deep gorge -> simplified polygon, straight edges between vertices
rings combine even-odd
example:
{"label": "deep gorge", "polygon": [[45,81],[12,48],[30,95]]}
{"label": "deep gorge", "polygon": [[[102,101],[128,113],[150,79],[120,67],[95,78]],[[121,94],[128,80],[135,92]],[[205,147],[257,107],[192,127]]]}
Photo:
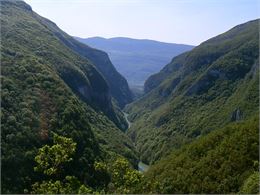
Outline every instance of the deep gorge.
{"label": "deep gorge", "polygon": [[[158,49],[161,44],[174,50],[171,61],[154,74],[150,75],[144,83],[144,93],[132,92],[126,79],[117,71],[109,54],[79,41],[62,30],[53,22],[39,15],[25,2],[2,0],[1,5],[1,161],[1,192],[5,194],[132,194],[165,194],[212,193],[223,194],[227,193],[258,194],[259,180],[259,41],[259,19],[240,24],[221,34],[207,40],[195,47],[188,45],[163,43],[143,40],[113,39],[127,41],[121,50],[129,44],[148,44],[145,48],[151,49],[151,44]],[[148,56],[156,54],[150,52]]]}

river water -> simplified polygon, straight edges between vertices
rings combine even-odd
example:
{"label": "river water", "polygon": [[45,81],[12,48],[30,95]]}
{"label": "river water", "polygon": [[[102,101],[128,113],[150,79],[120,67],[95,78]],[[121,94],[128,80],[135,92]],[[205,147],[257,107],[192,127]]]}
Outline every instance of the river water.
{"label": "river water", "polygon": [[[142,172],[146,172],[148,170],[149,166],[149,165],[146,164],[141,161],[139,161],[138,166],[138,171]],[[125,119],[126,120],[128,125],[128,130],[131,126],[131,123],[128,119],[128,115],[130,114],[123,112]]]}
{"label": "river water", "polygon": [[149,166],[141,161],[139,161],[138,166],[138,170],[141,172],[146,172],[149,168]]}
{"label": "river water", "polygon": [[131,126],[131,123],[128,119],[128,115],[130,114],[123,112],[125,120],[126,120],[128,125],[128,130]]}

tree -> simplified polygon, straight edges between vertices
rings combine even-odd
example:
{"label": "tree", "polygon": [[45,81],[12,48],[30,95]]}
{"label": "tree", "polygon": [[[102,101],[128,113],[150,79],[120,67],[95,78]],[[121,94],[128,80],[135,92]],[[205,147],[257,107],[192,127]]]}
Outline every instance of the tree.
{"label": "tree", "polygon": [[135,170],[132,168],[127,160],[123,158],[118,158],[112,165],[109,171],[111,172],[111,181],[112,185],[109,185],[114,187],[116,193],[134,193],[135,189],[141,183],[143,179],[143,175],[136,170]]}
{"label": "tree", "polygon": [[244,194],[258,194],[259,192],[259,172],[255,172],[249,176],[248,179],[246,179],[239,193]]}
{"label": "tree", "polygon": [[41,171],[45,174],[50,176],[51,175],[56,175],[62,172],[62,166],[66,163],[72,161],[71,157],[74,153],[76,149],[76,145],[71,138],[67,138],[65,137],[59,136],[56,134],[54,134],[53,142],[54,144],[55,145],[51,146],[46,145],[39,149],[39,151],[36,157],[35,158],[37,165],[33,170],[42,172]]}
{"label": "tree", "polygon": [[55,180],[44,181],[41,183],[36,182],[32,187],[33,189],[32,193],[37,194],[89,194],[94,192],[90,189],[90,188],[83,184],[81,184],[77,178],[73,176],[66,176],[65,180],[63,181],[58,180],[54,181]]}
{"label": "tree", "polygon": [[66,176],[63,178],[60,176],[63,171],[63,165],[73,160],[72,157],[76,149],[76,143],[70,138],[63,137],[56,134],[52,134],[54,135],[53,142],[54,145],[50,146],[46,145],[39,149],[37,156],[35,158],[37,165],[34,169],[35,171],[39,171],[48,176],[52,178],[46,181],[38,182],[32,185],[32,193],[39,194],[71,194],[92,193],[92,190],[84,184],[81,184],[77,177],[71,176]]}

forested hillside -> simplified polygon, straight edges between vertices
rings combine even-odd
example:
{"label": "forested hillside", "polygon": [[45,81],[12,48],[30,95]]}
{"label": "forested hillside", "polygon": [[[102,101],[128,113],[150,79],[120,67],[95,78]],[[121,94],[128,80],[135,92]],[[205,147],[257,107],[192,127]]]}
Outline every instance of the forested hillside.
{"label": "forested hillside", "polygon": [[1,67],[2,73],[1,100],[1,126],[2,138],[1,142],[2,176],[1,188],[3,193],[23,193],[23,189],[30,189],[31,184],[35,181],[44,178],[32,170],[35,164],[34,158],[39,147],[51,142],[53,133],[70,137],[77,143],[77,149],[74,156],[74,161],[65,172],[74,175],[91,184],[95,181],[94,175],[94,161],[103,158],[108,155],[122,155],[128,158],[134,163],[136,158],[132,144],[119,128],[126,128],[126,123],[113,104],[110,89],[102,74],[98,71],[90,60],[80,55],[62,41],[59,35],[69,36],[64,33],[53,23],[33,12],[30,6],[21,1],[1,1]]}
{"label": "forested hillside", "polygon": [[158,193],[171,194],[186,194],[190,193],[195,194],[203,193],[208,194],[225,194],[229,193],[256,194],[259,192],[259,152],[259,117],[245,121],[247,122],[239,122],[230,124],[221,129],[217,129],[211,133],[193,142],[193,143],[173,152],[173,153],[160,161],[154,166],[152,166],[146,175],[147,181],[154,180],[161,184]]}
{"label": "forested hillside", "polygon": [[174,58],[171,63],[164,68],[157,74],[150,77],[146,83],[147,87],[150,91],[146,96],[130,105],[127,110],[133,123],[128,133],[136,144],[143,160],[152,163],[166,155],[174,148],[178,148],[185,144],[218,128],[220,128],[231,122],[247,119],[258,114],[259,98],[258,81],[259,83],[259,50],[258,19],[235,27],[229,31],[207,41],[190,51]]}

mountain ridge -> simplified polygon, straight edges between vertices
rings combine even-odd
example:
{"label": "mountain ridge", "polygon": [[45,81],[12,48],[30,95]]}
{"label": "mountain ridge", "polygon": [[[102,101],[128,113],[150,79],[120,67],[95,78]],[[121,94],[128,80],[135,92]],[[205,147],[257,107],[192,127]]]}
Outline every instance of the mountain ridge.
{"label": "mountain ridge", "polygon": [[195,47],[195,45],[188,44],[184,43],[179,43],[163,41],[152,39],[140,38],[136,38],[120,36],[113,37],[107,38],[100,36],[86,37],[72,36],[75,37],[77,39],[95,39],[99,40],[97,39],[104,40],[130,40],[143,41],[159,43],[166,44],[170,44],[181,45],[186,46],[184,45],[193,46]]}

